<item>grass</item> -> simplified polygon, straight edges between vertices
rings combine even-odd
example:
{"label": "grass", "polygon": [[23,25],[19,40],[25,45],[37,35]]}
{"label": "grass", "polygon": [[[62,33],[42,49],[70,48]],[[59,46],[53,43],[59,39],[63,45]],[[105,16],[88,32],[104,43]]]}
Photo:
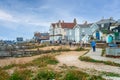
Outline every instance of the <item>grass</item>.
{"label": "grass", "polygon": [[47,69],[45,70],[41,69],[43,70],[39,70],[37,74],[34,76],[32,80],[105,80],[100,76],[90,75],[79,70],[73,69],[69,69],[63,70],[58,72],[53,70]]}
{"label": "grass", "polygon": [[82,56],[78,58],[82,61],[92,62],[97,63],[103,63],[107,65],[116,66],[120,67],[120,64],[114,62],[108,61],[102,61],[93,59],[87,56]]}
{"label": "grass", "polygon": [[39,70],[37,74],[32,80],[52,80],[56,78],[56,73],[54,71],[50,70]]}
{"label": "grass", "polygon": [[100,76],[90,75],[79,70],[75,70],[69,69],[71,70],[68,70],[65,72],[63,77],[62,80],[105,80]]}
{"label": "grass", "polygon": [[58,62],[53,55],[43,55],[43,56],[33,60],[33,62],[32,60],[33,65],[38,65],[36,66],[42,67],[46,66],[48,64],[54,65],[58,63]]}
{"label": "grass", "polygon": [[120,77],[120,74],[109,72],[100,72],[101,77],[102,76],[106,76],[115,77]]}
{"label": "grass", "polygon": [[5,69],[6,70],[14,67],[18,65],[13,63],[11,64],[3,67],[3,69]]}
{"label": "grass", "polygon": [[1,68],[0,69],[0,80],[6,80],[10,77],[8,73]]}
{"label": "grass", "polygon": [[40,57],[35,59],[32,61],[28,63],[22,64],[14,64],[16,63],[8,65],[3,67],[4,68],[1,68],[5,70],[10,69],[14,67],[25,68],[29,66],[34,66],[43,67],[48,65],[46,64],[49,64],[54,65],[58,63],[58,62],[55,57],[54,55],[50,54],[46,55],[44,55]]}
{"label": "grass", "polygon": [[81,47],[79,47],[74,50],[76,51],[82,51],[87,50]]}
{"label": "grass", "polygon": [[30,80],[30,79],[32,76],[32,71],[27,69],[23,70],[18,70],[14,71],[14,72],[10,77],[8,80]]}

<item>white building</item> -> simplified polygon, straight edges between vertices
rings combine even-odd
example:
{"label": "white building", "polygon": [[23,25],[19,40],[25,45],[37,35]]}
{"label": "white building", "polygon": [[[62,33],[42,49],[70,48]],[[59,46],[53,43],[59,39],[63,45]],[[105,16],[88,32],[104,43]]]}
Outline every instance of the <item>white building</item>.
{"label": "white building", "polygon": [[[73,28],[77,23],[75,18],[73,22],[70,22],[72,23],[62,21],[62,23],[59,19],[59,22],[55,23],[52,23],[50,26],[50,31],[49,29],[50,33],[50,41],[55,41],[64,40],[68,40],[69,38],[69,34],[68,36],[69,31],[73,29]],[[72,33],[71,32],[71,34],[72,34]]]}

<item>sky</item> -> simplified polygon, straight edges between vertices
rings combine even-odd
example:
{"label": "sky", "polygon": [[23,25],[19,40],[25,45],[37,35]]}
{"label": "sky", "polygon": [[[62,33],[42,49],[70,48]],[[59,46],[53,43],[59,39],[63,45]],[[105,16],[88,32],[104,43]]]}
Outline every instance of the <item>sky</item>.
{"label": "sky", "polygon": [[50,24],[56,22],[57,22],[60,20],[64,20],[64,22],[73,22],[74,17],[75,18],[77,19],[77,23],[81,24],[82,23],[85,21],[91,22],[95,22],[98,21],[104,17],[104,18],[108,18],[112,17],[116,20],[119,19],[120,11],[119,7],[120,5],[120,1],[118,0],[0,0],[0,40],[16,40],[16,37],[23,37],[25,41],[25,39],[29,39],[33,38],[34,34],[34,32],[49,32]]}

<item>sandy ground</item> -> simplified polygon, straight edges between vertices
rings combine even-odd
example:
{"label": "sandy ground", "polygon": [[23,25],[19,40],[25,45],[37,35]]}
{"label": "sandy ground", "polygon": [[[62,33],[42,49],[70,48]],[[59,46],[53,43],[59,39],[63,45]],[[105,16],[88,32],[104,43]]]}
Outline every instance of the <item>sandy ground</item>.
{"label": "sandy ground", "polygon": [[[120,75],[120,67],[106,65],[99,63],[94,63],[81,61],[77,58],[80,58],[78,57],[82,55],[87,51],[76,52],[78,51],[73,51],[69,52],[62,52],[61,54],[56,56],[56,60],[57,58],[61,65],[62,64],[66,64],[68,66],[73,66],[77,67],[81,69],[95,69],[95,70],[108,72],[119,73]],[[0,66],[3,66],[8,65],[12,63],[20,64],[29,62],[30,61],[31,61],[36,58],[40,57],[42,55],[38,55],[36,56],[28,57],[16,58],[12,58],[0,59]],[[55,48],[54,49],[59,47],[55,46],[53,47],[47,47],[43,49],[47,50],[51,48]]]}
{"label": "sandy ground", "polygon": [[23,64],[31,61],[41,56],[42,55],[38,55],[36,56],[28,57],[16,58],[10,58],[0,59],[0,66],[5,66],[13,63],[18,64]]}

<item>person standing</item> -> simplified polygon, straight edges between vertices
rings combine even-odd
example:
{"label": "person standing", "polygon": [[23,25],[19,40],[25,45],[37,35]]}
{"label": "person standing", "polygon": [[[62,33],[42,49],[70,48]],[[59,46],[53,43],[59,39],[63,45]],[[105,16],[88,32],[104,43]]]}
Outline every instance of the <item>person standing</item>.
{"label": "person standing", "polygon": [[96,50],[96,42],[93,40],[92,39],[91,45],[93,49],[93,52],[97,51]]}

